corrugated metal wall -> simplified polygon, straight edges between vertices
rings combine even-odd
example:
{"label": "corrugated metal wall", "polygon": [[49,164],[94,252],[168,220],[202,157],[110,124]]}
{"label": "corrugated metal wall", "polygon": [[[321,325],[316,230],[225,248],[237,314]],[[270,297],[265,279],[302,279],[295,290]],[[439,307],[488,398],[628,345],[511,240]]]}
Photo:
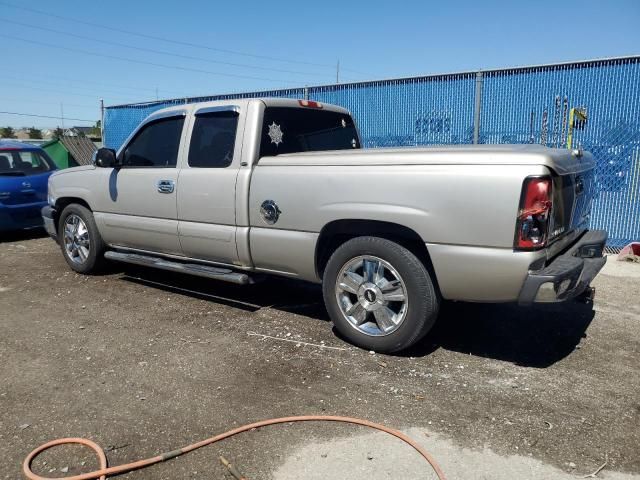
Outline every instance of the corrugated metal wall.
{"label": "corrugated metal wall", "polygon": [[[479,143],[543,143],[550,146],[567,146],[569,110],[573,107],[586,107],[588,120],[584,130],[574,132],[574,143],[594,153],[598,162],[597,173],[599,192],[594,205],[591,228],[605,228],[610,234],[609,249],[615,251],[628,242],[640,239],[640,57],[625,58],[540,66],[465,73],[312,87],[171,100],[151,103],[107,107],[104,119],[105,145],[117,149],[142,119],[155,110],[176,104],[226,99],[264,96],[313,99],[346,107],[353,113],[360,129],[365,147],[408,146],[438,144],[466,144],[474,142],[474,126],[477,130]],[[478,113],[478,124],[473,120]]]}

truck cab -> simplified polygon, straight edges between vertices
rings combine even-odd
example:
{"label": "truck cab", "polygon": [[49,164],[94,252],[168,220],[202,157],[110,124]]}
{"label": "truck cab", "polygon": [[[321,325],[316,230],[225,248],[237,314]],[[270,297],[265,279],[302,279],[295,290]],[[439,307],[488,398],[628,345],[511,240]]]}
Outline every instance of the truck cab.
{"label": "truck cab", "polygon": [[105,242],[116,246],[200,259],[247,268],[253,264],[247,247],[249,220],[248,204],[250,179],[254,163],[262,156],[303,151],[360,148],[359,137],[350,115],[346,110],[313,102],[274,99],[266,101],[239,100],[176,106],[151,114],[131,134],[117,152],[101,151],[98,155],[98,164],[106,168],[84,167],[87,184],[55,193],[66,198],[83,198],[92,205],[96,222]]}

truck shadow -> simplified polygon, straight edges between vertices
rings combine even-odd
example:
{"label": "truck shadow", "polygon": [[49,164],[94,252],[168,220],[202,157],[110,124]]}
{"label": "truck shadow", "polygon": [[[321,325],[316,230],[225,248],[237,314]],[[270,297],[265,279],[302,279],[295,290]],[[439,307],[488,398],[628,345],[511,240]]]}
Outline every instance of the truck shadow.
{"label": "truck shadow", "polygon": [[445,302],[442,307],[440,316],[433,330],[416,346],[402,353],[402,356],[422,356],[427,355],[440,348],[467,354],[511,362],[517,365],[536,368],[546,368],[563,359],[572,353],[586,335],[586,331],[595,315],[591,304],[570,301],[562,304],[535,305],[530,307],[520,307],[515,304],[484,304]]}
{"label": "truck shadow", "polygon": [[270,308],[288,312],[328,322],[329,318],[325,310],[320,287],[310,283],[279,277],[268,277],[266,281],[247,286],[243,286],[201,278],[195,276],[158,270],[130,265],[112,264],[113,272],[119,271],[123,272],[122,280],[189,296],[195,298],[207,300],[251,312],[257,311],[263,308]]}
{"label": "truck shadow", "polygon": [[[425,357],[440,348],[452,351],[511,362],[518,365],[536,368],[546,368],[568,356],[586,335],[586,331],[595,314],[591,305],[577,302],[520,307],[514,304],[477,304],[457,302],[444,302],[436,326],[418,345],[396,355],[400,357]],[[123,273],[122,280],[217,303],[252,312],[265,308],[270,308],[326,322],[330,321],[323,302],[321,289],[318,285],[277,277],[269,277],[267,281],[246,287],[208,280],[192,276],[155,270],[131,265],[117,265],[113,266]]]}

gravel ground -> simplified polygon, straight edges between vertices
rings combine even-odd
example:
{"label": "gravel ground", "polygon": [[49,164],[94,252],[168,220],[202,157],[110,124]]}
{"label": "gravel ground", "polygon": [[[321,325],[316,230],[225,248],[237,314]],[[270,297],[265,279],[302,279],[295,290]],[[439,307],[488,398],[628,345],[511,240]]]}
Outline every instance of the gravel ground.
{"label": "gravel ground", "polygon": [[[103,276],[80,276],[70,271],[53,241],[33,233],[0,240],[0,433],[0,478],[20,479],[21,462],[32,448],[57,437],[76,436],[91,438],[107,449],[111,466],[158,454],[246,423],[270,417],[309,414],[332,414],[362,417],[407,431],[433,452],[451,478],[579,478],[608,462],[597,478],[614,479],[640,478],[640,264],[623,264],[612,258],[595,282],[597,297],[593,306],[576,303],[522,309],[512,305],[445,304],[438,326],[418,347],[400,356],[383,356],[351,347],[333,333],[316,286],[276,278],[252,287],[239,287],[139,268],[116,266]],[[154,467],[120,477],[141,479],[230,478],[217,461],[220,454],[237,464],[248,478],[359,478],[433,478],[410,448],[358,427],[329,424],[298,424],[260,429]],[[61,477],[89,470],[96,464],[90,454],[74,447],[64,447],[44,454],[35,463],[37,473]]]}

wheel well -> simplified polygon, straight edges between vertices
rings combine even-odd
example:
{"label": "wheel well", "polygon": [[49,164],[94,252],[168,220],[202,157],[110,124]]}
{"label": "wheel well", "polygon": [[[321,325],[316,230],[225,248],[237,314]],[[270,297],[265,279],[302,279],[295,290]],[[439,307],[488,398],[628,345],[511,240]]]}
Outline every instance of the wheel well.
{"label": "wheel well", "polygon": [[326,265],[331,255],[340,245],[353,238],[361,236],[377,236],[393,241],[405,247],[417,256],[424,264],[432,275],[434,282],[437,282],[427,248],[422,238],[414,230],[402,225],[388,222],[369,220],[355,220],[349,219],[335,221],[326,225],[320,233],[316,247],[316,270],[321,279]]}
{"label": "wheel well", "polygon": [[81,205],[90,210],[92,210],[88,203],[84,200],[80,198],[74,197],[64,197],[56,199],[56,205],[55,222],[56,228],[58,223],[59,217],[62,212],[68,205],[73,204],[77,204]]}
{"label": "wheel well", "polygon": [[90,210],[91,209],[88,203],[84,200],[80,198],[74,197],[64,197],[56,200],[56,209],[60,212],[70,204],[75,203],[79,204],[85,207]]}

